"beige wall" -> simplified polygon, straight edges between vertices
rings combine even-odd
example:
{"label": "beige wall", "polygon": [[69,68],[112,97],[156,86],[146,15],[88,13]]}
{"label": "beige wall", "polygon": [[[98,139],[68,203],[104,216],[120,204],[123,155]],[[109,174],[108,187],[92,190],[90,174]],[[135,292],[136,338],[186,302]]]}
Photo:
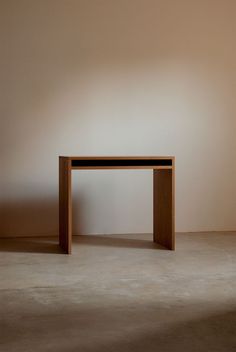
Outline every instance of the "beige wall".
{"label": "beige wall", "polygon": [[[235,115],[235,68],[236,62],[235,37],[236,9],[234,0],[76,0],[0,0],[0,12],[1,78],[0,82],[1,134],[1,160],[0,201],[2,210],[1,235],[6,236],[17,235],[56,234],[58,229],[58,155],[175,155],[177,165],[176,192],[177,222],[177,231],[236,230],[236,142],[234,136],[236,128]],[[101,171],[85,172],[73,174],[74,198],[74,233],[99,233],[152,232],[152,174],[146,171]]]}

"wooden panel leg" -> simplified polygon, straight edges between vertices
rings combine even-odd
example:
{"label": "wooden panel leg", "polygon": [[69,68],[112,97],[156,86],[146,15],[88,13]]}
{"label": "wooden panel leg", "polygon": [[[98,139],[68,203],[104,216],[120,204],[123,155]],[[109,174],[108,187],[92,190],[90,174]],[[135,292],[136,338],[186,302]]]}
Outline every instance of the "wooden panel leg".
{"label": "wooden panel leg", "polygon": [[175,248],[175,232],[174,195],[174,166],[173,169],[167,169],[153,170],[153,189],[154,203],[153,208],[154,212],[153,217],[154,237],[153,238],[155,242],[169,249],[174,250]]}
{"label": "wooden panel leg", "polygon": [[59,157],[59,243],[61,247],[65,253],[69,254],[71,253],[72,231],[72,215],[71,192],[71,160],[66,157]]}

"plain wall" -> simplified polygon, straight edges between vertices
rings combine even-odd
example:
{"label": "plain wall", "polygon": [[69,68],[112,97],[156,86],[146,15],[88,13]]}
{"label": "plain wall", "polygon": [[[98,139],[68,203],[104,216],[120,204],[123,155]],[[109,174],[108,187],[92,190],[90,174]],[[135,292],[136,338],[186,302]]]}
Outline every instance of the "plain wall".
{"label": "plain wall", "polygon": [[[58,230],[58,155],[176,155],[176,231],[209,231],[236,230],[236,158],[235,123],[236,9],[234,0],[155,0],[0,0],[0,85],[1,132],[0,140],[1,174],[0,184],[1,224],[0,235],[4,236],[57,234]],[[143,171],[77,171],[73,172],[74,233],[105,233],[152,232],[152,172]]]}

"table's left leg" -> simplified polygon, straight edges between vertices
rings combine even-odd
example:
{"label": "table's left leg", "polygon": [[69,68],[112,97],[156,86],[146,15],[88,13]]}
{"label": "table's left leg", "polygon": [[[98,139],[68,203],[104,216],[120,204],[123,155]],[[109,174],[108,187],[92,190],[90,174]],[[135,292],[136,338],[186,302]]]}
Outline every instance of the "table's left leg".
{"label": "table's left leg", "polygon": [[71,162],[69,158],[63,157],[59,157],[59,244],[66,254],[71,254],[72,230],[72,212],[71,189]]}
{"label": "table's left leg", "polygon": [[155,242],[169,249],[174,250],[175,248],[175,199],[174,194],[175,190],[174,183],[174,167],[171,169],[165,169],[153,170],[153,194],[154,198],[153,213],[153,223],[154,231],[153,238]]}

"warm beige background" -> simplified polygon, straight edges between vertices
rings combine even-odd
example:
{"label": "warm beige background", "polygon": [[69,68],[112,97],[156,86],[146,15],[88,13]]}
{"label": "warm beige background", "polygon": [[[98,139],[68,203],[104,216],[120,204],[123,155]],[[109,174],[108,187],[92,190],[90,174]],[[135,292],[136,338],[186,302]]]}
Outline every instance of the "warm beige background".
{"label": "warm beige background", "polygon": [[[48,234],[57,234],[58,210],[58,155],[176,155],[177,167],[177,220],[177,231],[236,230],[236,157],[235,123],[236,9],[234,0],[82,0],[0,0],[1,90],[0,94],[1,118],[1,183],[1,236]],[[91,172],[75,172],[73,176],[74,196],[74,232],[98,233],[152,232],[152,177],[150,172],[112,171]]]}

